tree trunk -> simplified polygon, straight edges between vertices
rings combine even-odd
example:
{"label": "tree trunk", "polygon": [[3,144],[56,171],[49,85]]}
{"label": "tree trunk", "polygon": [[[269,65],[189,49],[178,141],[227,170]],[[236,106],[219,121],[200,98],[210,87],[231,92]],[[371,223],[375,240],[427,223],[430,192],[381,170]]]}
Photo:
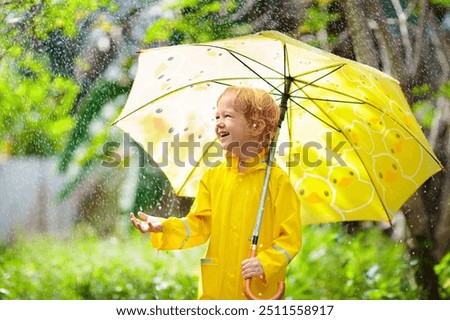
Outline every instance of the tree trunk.
{"label": "tree trunk", "polygon": [[426,214],[427,210],[422,200],[421,194],[416,193],[403,207],[403,211],[405,216],[407,225],[412,237],[412,242],[406,241],[409,245],[409,251],[414,260],[417,260],[417,264],[415,267],[415,279],[419,289],[419,299],[439,299],[439,280],[434,271],[434,266],[438,263],[432,254],[432,245],[433,243],[429,226],[429,220]]}
{"label": "tree trunk", "polygon": [[[407,25],[408,17],[399,0],[391,0],[393,7],[398,18],[396,22],[400,31],[396,37],[389,28],[388,21],[381,1],[365,0],[344,0],[343,4],[347,26],[352,38],[353,50],[358,61],[377,67],[374,58],[377,51],[381,61],[381,69],[399,80],[410,103],[418,98],[411,94],[411,89],[418,84],[428,83],[434,90],[448,80],[450,67],[448,52],[449,41],[443,35],[427,0],[418,0],[413,9],[420,10],[419,18],[416,26],[412,27]],[[450,228],[450,181],[448,172],[441,172],[430,178],[404,206],[403,210],[412,240],[408,248],[411,256],[418,261],[415,270],[416,282],[419,288],[420,299],[439,299],[439,280],[433,268],[449,250]],[[429,134],[430,143],[445,167],[450,168],[450,101],[442,95],[437,101],[435,120]],[[368,24],[373,28],[374,33],[366,31]],[[431,62],[433,67],[433,73],[429,72]],[[424,32],[430,28],[435,32]]]}
{"label": "tree trunk", "polygon": [[362,8],[363,2],[362,0],[343,0],[343,7],[345,11],[345,16],[347,20],[347,24],[350,31],[354,53],[357,61],[358,61],[371,66],[375,68],[379,68],[379,60],[376,53],[377,51],[372,36],[372,32],[368,25],[367,19]]}

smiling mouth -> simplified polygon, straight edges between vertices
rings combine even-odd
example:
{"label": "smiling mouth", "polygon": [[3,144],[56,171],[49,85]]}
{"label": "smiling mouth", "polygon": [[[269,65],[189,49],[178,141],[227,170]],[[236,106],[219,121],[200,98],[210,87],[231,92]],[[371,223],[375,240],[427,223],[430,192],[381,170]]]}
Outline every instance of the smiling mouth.
{"label": "smiling mouth", "polygon": [[227,136],[231,133],[227,132],[219,132],[219,137],[222,138]]}

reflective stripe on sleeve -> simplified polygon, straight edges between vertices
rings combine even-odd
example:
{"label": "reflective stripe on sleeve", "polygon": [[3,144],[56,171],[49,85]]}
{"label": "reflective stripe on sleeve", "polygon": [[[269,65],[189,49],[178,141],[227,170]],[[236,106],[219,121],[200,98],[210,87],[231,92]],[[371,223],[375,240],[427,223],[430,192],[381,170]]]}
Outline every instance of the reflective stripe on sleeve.
{"label": "reflective stripe on sleeve", "polygon": [[284,254],[288,261],[289,264],[292,259],[289,253],[284,249],[275,245],[271,246],[276,250]]}
{"label": "reflective stripe on sleeve", "polygon": [[183,248],[186,242],[190,237],[191,234],[189,226],[187,220],[184,218],[182,218],[182,220],[184,224],[186,233],[186,237],[185,238],[182,242],[180,248],[181,249]]}

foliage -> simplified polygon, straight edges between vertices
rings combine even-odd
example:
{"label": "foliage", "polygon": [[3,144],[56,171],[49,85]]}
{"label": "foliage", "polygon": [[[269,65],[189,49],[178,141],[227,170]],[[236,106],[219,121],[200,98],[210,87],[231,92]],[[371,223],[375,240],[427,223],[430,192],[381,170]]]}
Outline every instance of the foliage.
{"label": "foliage", "polygon": [[[198,261],[205,250],[204,246],[184,251],[166,251],[158,252],[150,248],[146,238],[135,232],[101,240],[94,238],[88,229],[80,228],[71,240],[38,239],[33,241],[24,241],[3,249],[0,256],[0,299],[196,299],[199,266]],[[376,228],[361,231],[354,238],[346,233],[338,225],[312,226],[304,228],[304,243],[302,251],[291,263],[288,270],[286,299],[418,299],[412,272],[409,266],[411,262],[405,251],[404,246],[389,239]],[[448,280],[449,271],[448,264],[450,255],[437,268],[443,282]]]}
{"label": "foliage", "polygon": [[109,4],[109,0],[89,1],[43,1],[10,1],[0,6],[1,22],[0,27],[0,103],[2,107],[0,111],[0,152],[18,156],[29,155],[52,155],[61,152],[66,142],[68,132],[73,128],[74,121],[68,113],[73,107],[80,89],[79,85],[70,77],[56,73],[53,66],[51,46],[47,42],[50,36],[59,31],[67,37],[72,38],[76,36],[79,19],[85,18],[100,8]]}
{"label": "foliage", "polygon": [[440,97],[450,99],[450,81],[448,81],[441,85],[439,89],[435,92],[433,92],[428,84],[417,86],[412,90],[413,94],[418,97],[418,101],[413,104],[412,109],[416,117],[421,123],[425,128],[430,129],[432,126],[435,118],[436,112],[436,108],[433,103],[434,101],[430,100],[430,97],[435,99]]}
{"label": "foliage", "polygon": [[[89,139],[92,139],[89,145],[90,151],[85,153],[81,161],[83,165],[94,157],[96,150],[105,142],[107,133],[103,128],[107,127],[116,115],[117,106],[111,105],[116,97],[126,94],[129,90],[129,86],[121,86],[120,84],[109,82],[103,82],[91,89],[89,95],[86,99],[76,117],[76,125],[72,131],[70,138],[61,157],[60,168],[62,171],[66,171],[70,162],[74,155],[76,149],[84,142]],[[107,103],[110,104],[108,109]],[[122,97],[122,102],[125,97]],[[97,122],[94,122],[94,117]]]}
{"label": "foliage", "polygon": [[443,297],[447,297],[447,299],[450,299],[450,252],[448,252],[444,257],[439,264],[435,266],[435,270],[437,275],[439,276],[440,282],[441,296]]}
{"label": "foliage", "polygon": [[69,79],[57,76],[52,76],[47,67],[49,62],[42,57],[38,59],[32,55],[26,55],[19,61],[9,58],[5,58],[0,61],[0,110],[0,152],[17,156],[30,155],[50,155],[58,153],[63,149],[67,136],[68,131],[73,127],[74,122],[69,113],[78,92],[78,86]]}
{"label": "foliage", "polygon": [[62,172],[66,172],[71,166],[72,172],[70,182],[60,191],[60,199],[64,199],[84,180],[87,175],[92,173],[99,164],[102,157],[102,146],[108,141],[117,140],[121,139],[111,134],[110,125],[117,116],[119,111],[125,100],[129,86],[123,86],[117,83],[109,82],[102,82],[92,88],[81,105],[81,109],[75,117],[76,124],[71,132],[64,149],[61,154],[60,163],[59,167]]}
{"label": "foliage", "polygon": [[169,45],[184,43],[203,42],[230,37],[234,33],[239,31],[240,25],[232,23],[229,18],[230,14],[236,11],[237,7],[236,1],[196,0],[186,0],[174,2],[166,8],[176,13],[175,19],[161,18],[147,30],[144,43],[152,43],[158,41],[167,41]]}
{"label": "foliage", "polygon": [[302,251],[300,255],[291,266],[289,272],[290,276],[287,285],[289,295],[299,299],[417,299],[416,288],[414,282],[413,273],[410,268],[410,260],[402,243],[396,243],[383,235],[379,229],[375,228],[360,231],[354,236],[345,233],[336,226],[316,226],[305,230]]}
{"label": "foliage", "polygon": [[187,252],[181,256],[179,252],[159,253],[148,249],[148,244],[142,237],[124,238],[112,238],[101,240],[89,235],[90,232],[81,232],[77,239],[55,241],[51,239],[43,239],[17,245],[2,252],[0,260],[0,299],[96,299],[196,299],[196,274],[191,270],[188,274],[184,270],[189,270],[188,266],[194,264],[193,259],[197,254]]}
{"label": "foliage", "polygon": [[328,12],[327,6],[329,1],[318,1],[317,5],[306,9],[307,14],[301,28],[302,33],[311,33],[315,34],[327,28],[329,24],[335,21],[340,18],[340,14],[336,12]]}

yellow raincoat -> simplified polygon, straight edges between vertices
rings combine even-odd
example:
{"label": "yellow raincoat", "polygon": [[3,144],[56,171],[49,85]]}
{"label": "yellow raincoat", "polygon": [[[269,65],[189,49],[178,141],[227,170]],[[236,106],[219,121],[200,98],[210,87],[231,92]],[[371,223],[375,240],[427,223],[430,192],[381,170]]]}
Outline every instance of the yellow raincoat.
{"label": "yellow raincoat", "polygon": [[[244,279],[241,274],[241,262],[250,256],[251,239],[258,209],[266,166],[263,153],[248,162],[244,172],[238,172],[238,159],[232,156],[218,166],[207,171],[200,181],[198,194],[189,214],[184,218],[173,218],[163,219],[163,233],[152,233],[152,246],[157,249],[182,249],[200,245],[210,240],[205,258],[201,260],[201,274],[198,295],[198,299],[246,299],[243,290]],[[265,281],[253,277],[252,292],[262,298],[271,296],[275,293],[278,281],[284,281],[287,265],[301,249],[301,226],[299,202],[287,175],[278,167],[274,167],[272,170],[263,218],[259,236],[257,257],[263,266],[265,274]]]}

